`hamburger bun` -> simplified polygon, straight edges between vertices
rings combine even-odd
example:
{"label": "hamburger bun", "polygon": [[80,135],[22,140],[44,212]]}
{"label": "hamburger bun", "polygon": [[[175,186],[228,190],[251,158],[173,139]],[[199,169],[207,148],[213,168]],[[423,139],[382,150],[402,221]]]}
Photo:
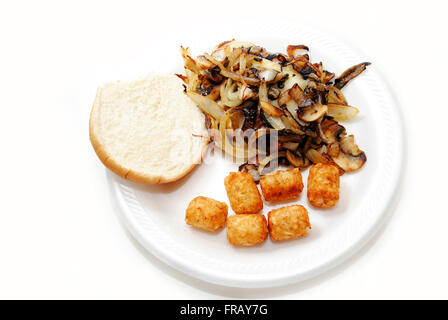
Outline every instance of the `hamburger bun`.
{"label": "hamburger bun", "polygon": [[91,113],[89,127],[91,143],[96,153],[105,166],[123,178],[138,182],[149,184],[167,183],[180,179],[200,163],[207,148],[208,138],[204,116],[197,106],[183,93],[182,81],[174,75],[150,75],[134,81],[118,81],[107,84],[98,89]]}

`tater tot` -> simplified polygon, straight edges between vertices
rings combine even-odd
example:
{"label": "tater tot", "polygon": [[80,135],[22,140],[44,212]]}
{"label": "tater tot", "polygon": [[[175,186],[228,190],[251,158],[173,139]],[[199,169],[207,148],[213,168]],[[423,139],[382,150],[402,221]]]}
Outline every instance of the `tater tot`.
{"label": "tater tot", "polygon": [[307,194],[310,204],[316,207],[323,208],[327,208],[334,207],[337,203],[339,199],[339,168],[333,165],[319,163],[312,166],[309,173],[308,179]]}
{"label": "tater tot", "polygon": [[260,185],[265,201],[286,200],[291,199],[299,197],[303,189],[303,185],[302,178],[300,171],[298,168],[287,170],[279,170],[273,173],[262,176],[260,181]]}
{"label": "tater tot", "polygon": [[268,214],[269,228],[269,232],[270,236],[273,241],[278,241],[302,237],[307,235],[309,230],[311,227],[307,210],[302,205],[292,205],[270,211]]}
{"label": "tater tot", "polygon": [[215,231],[220,228],[224,228],[226,221],[228,212],[228,208],[227,204],[210,198],[200,196],[193,199],[190,203],[186,211],[186,215],[185,219],[186,223],[194,227],[209,231]]}
{"label": "tater tot", "polygon": [[252,246],[263,242],[267,239],[268,231],[267,222],[265,216],[261,214],[246,214],[242,215],[234,215],[230,216],[227,220],[227,237],[230,244],[237,246]]}
{"label": "tater tot", "polygon": [[255,183],[251,174],[246,172],[230,172],[230,174],[225,178],[224,182],[227,193],[230,203],[230,205],[234,212],[238,214],[251,214],[256,213],[263,208],[263,204],[261,196],[259,191]]}

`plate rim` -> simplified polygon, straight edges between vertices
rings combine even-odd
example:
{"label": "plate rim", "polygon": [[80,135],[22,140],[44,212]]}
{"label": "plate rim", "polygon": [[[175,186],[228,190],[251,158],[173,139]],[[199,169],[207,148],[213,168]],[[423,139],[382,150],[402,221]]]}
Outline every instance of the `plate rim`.
{"label": "plate rim", "polygon": [[[251,288],[274,287],[298,282],[312,278],[334,268],[350,258],[370,241],[381,228],[391,213],[390,209],[395,192],[398,188],[403,172],[404,143],[403,139],[404,133],[403,119],[398,101],[392,93],[391,89],[375,66],[374,71],[375,82],[381,85],[382,90],[388,97],[384,97],[388,105],[393,107],[390,111],[394,116],[393,123],[395,127],[396,141],[401,142],[394,150],[394,166],[390,179],[390,192],[386,194],[384,203],[377,205],[376,211],[380,211],[374,223],[370,224],[363,235],[337,255],[318,266],[309,270],[298,273],[292,272],[266,278],[248,277],[244,275],[234,275],[230,276],[212,272],[206,268],[191,265],[188,261],[184,261],[174,256],[148,239],[142,236],[141,226],[136,221],[132,211],[137,209],[129,206],[129,197],[135,196],[135,192],[131,188],[120,184],[115,178],[114,173],[106,169],[108,183],[111,189],[113,199],[117,205],[123,221],[130,234],[150,253],[166,264],[183,273],[198,279],[211,283],[220,285],[244,288]],[[335,44],[346,49],[358,58],[364,57],[356,49],[330,34],[324,34],[320,31],[306,28],[305,32],[317,37],[323,37]],[[123,188],[127,188],[127,195],[123,194]]]}

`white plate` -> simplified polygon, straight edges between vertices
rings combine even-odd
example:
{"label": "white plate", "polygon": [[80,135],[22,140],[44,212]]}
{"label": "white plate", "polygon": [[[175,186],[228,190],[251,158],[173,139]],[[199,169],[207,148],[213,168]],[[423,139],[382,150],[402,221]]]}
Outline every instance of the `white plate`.
{"label": "white plate", "polygon": [[[372,66],[343,90],[350,104],[359,107],[360,113],[355,120],[343,123],[349,133],[354,133],[359,146],[366,151],[368,161],[361,171],[341,177],[340,201],[334,209],[320,210],[310,207],[306,198],[306,188],[297,202],[305,206],[309,211],[312,229],[308,237],[298,240],[279,243],[274,243],[269,239],[261,246],[249,248],[236,248],[228,244],[225,230],[215,233],[202,232],[187,226],[184,221],[185,210],[190,200],[199,195],[211,197],[228,203],[223,182],[228,172],[237,170],[237,165],[217,157],[200,166],[184,179],[168,185],[148,186],[126,181],[109,172],[108,177],[126,224],[133,236],[151,253],[169,265],[187,274],[212,283],[241,287],[260,287],[277,286],[306,279],[330,269],[354,253],[377,231],[397,185],[402,159],[402,128],[397,106],[375,68],[375,60]],[[240,40],[249,40],[263,46],[272,51],[284,52],[288,44],[307,44],[310,48],[311,61],[322,61],[325,68],[338,74],[353,65],[367,60],[343,44],[313,30],[288,28],[283,26],[280,30],[269,29],[256,32],[264,37],[247,34],[238,36]],[[226,38],[218,38],[214,35],[201,35],[191,43],[182,43],[190,46],[194,54],[198,54]],[[175,34],[164,37],[168,47],[178,47],[179,41]],[[181,60],[179,55],[169,71],[183,72]],[[264,215],[273,207],[265,204]],[[305,186],[308,170],[303,175]],[[154,70],[160,70],[159,66],[154,66]]]}

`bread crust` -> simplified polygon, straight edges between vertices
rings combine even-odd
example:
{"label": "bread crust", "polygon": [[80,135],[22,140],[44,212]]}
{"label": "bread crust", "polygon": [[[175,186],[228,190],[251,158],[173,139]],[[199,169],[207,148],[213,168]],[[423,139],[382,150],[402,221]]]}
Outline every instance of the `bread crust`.
{"label": "bread crust", "polygon": [[180,179],[193,170],[202,160],[206,153],[208,145],[208,140],[203,139],[204,141],[202,148],[202,152],[197,155],[191,165],[189,166],[183,171],[175,175],[156,174],[143,172],[127,167],[117,161],[106,151],[107,149],[104,142],[101,138],[100,129],[98,126],[101,109],[101,96],[104,88],[100,86],[97,91],[90,115],[89,126],[89,137],[94,150],[101,161],[107,168],[122,178],[136,182],[147,184],[160,184],[172,182]]}

